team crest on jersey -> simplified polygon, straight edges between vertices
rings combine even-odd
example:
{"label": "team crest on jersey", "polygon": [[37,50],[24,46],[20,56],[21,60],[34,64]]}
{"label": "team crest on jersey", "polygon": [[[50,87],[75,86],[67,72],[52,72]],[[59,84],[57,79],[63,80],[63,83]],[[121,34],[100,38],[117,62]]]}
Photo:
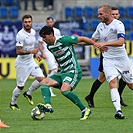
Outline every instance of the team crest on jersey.
{"label": "team crest on jersey", "polygon": [[75,39],[75,36],[71,36],[72,39]]}
{"label": "team crest on jersey", "polygon": [[106,38],[105,36],[104,41],[107,42],[108,40],[107,36]]}
{"label": "team crest on jersey", "polygon": [[113,28],[111,28],[110,31],[113,31]]}
{"label": "team crest on jersey", "polygon": [[36,66],[35,69],[38,69],[39,67],[40,66]]}

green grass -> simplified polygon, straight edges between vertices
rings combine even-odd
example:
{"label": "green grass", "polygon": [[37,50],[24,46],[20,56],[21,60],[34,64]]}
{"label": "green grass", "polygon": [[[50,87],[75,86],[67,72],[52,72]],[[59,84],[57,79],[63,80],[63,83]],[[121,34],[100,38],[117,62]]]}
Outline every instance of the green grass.
{"label": "green grass", "polygon": [[[122,107],[123,112],[127,119],[123,120],[117,120],[114,118],[115,110],[111,101],[109,88],[107,82],[104,83],[95,95],[95,104],[96,108],[92,109],[92,113],[89,118],[89,119],[85,121],[81,121],[79,120],[81,113],[79,109],[68,100],[60,94],[59,90],[54,89],[54,93],[58,96],[52,98],[52,104],[54,108],[55,112],[52,114],[48,113],[45,115],[45,119],[39,121],[35,121],[31,119],[30,113],[32,108],[36,106],[37,103],[42,102],[43,102],[40,89],[33,93],[34,106],[29,105],[25,98],[24,98],[22,94],[20,96],[18,100],[18,104],[21,110],[19,111],[13,111],[9,108],[9,104],[11,100],[11,98],[12,92],[16,84],[16,80],[8,80],[4,79],[0,81],[0,117],[5,123],[6,124],[10,126],[10,128],[8,129],[0,129],[0,133],[52,133],[107,133],[132,133],[133,131],[133,96],[133,92],[126,87],[123,93],[123,98],[128,105],[127,107]],[[85,102],[84,98],[88,93],[90,90],[91,86],[95,79],[82,79],[77,88],[73,91],[76,92],[85,105],[87,105],[86,100]],[[33,80],[28,80],[23,91],[24,92],[29,87]]]}

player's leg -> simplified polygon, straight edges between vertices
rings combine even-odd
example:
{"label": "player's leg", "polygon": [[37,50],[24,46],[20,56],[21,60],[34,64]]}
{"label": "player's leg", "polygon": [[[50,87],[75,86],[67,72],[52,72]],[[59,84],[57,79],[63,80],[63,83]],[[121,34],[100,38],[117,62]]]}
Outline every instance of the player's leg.
{"label": "player's leg", "polygon": [[103,57],[101,52],[100,57],[100,61],[99,68],[98,69],[100,73],[99,72],[99,76],[98,79],[95,80],[91,88],[90,92],[85,98],[85,99],[87,102],[89,107],[94,108],[95,107],[94,104],[94,98],[93,100],[94,95],[101,85],[105,80],[105,76],[103,72]]}
{"label": "player's leg", "polygon": [[122,97],[122,93],[126,85],[126,82],[122,80],[122,77],[119,81],[119,85],[118,90],[120,97],[120,102],[122,106],[129,106],[123,101]]}
{"label": "player's leg", "polygon": [[94,99],[93,99],[96,92],[105,80],[106,79],[104,73],[102,72],[100,72],[98,79],[95,80],[91,88],[90,92],[85,98],[85,99],[87,102],[89,107],[94,108],[95,107],[94,104]]}
{"label": "player's leg", "polygon": [[[58,65],[52,53],[51,53],[47,51],[45,53],[47,58],[45,60],[48,66],[48,73],[47,77],[49,77],[57,73],[58,71]],[[50,89],[51,96],[56,96],[53,91],[52,87],[48,88]]]}
{"label": "player's leg", "polygon": [[32,96],[31,96],[33,92],[39,88],[40,87],[40,83],[38,82],[41,82],[44,78],[44,76],[41,69],[40,68],[36,63],[33,63],[31,67],[30,68],[31,73],[29,74],[32,76],[35,78],[36,78],[31,85],[28,90],[23,93],[24,97],[28,100],[29,104],[33,105],[34,104],[32,100]]}
{"label": "player's leg", "polygon": [[125,117],[122,113],[121,109],[120,100],[120,96],[118,90],[118,78],[119,74],[120,74],[118,70],[121,69],[120,66],[121,62],[123,61],[119,59],[118,60],[114,59],[114,60],[112,59],[104,58],[103,67],[104,65],[104,72],[107,80],[109,84],[111,97],[112,102],[116,110],[115,118],[118,119],[124,119]]}
{"label": "player's leg", "polygon": [[117,88],[117,78],[114,79],[109,82],[111,96],[112,102],[116,110],[115,118],[118,119],[124,119],[125,117],[122,113],[120,103],[120,98]]}
{"label": "player's leg", "polygon": [[[58,69],[57,68],[53,68],[55,69],[49,70],[49,72],[47,76],[48,77],[53,75],[57,73]],[[52,87],[48,88],[50,89],[51,96],[56,96],[53,91]]]}
{"label": "player's leg", "polygon": [[38,103],[40,104],[38,104],[38,108],[42,111],[46,112],[50,112],[50,113],[54,112],[54,111],[51,105],[51,95],[49,87],[50,88],[49,86],[52,86],[50,87],[54,86],[58,86],[58,82],[55,82],[57,81],[50,78],[46,78],[44,79],[40,82],[42,84],[41,87],[42,96],[44,100],[44,102],[45,104]]}
{"label": "player's leg", "polygon": [[31,94],[40,87],[40,83],[36,80],[35,79],[31,85],[28,90],[23,93],[23,96],[28,100],[29,104],[33,105],[34,103],[32,99],[32,98]]}
{"label": "player's leg", "polygon": [[60,90],[62,94],[77,106],[78,106],[82,113],[81,119],[79,120],[84,120],[88,119],[88,118],[91,113],[90,109],[87,108],[82,102],[79,98],[77,94],[72,91],[71,90],[75,88],[79,82],[82,76],[82,75],[81,73],[77,74],[75,74],[71,73],[73,74],[61,75],[62,79],[62,81],[64,81],[62,85]]}
{"label": "player's leg", "polygon": [[12,99],[10,104],[10,108],[13,110],[19,110],[19,108],[17,104],[17,100],[20,95],[22,90],[23,90],[25,83],[29,75],[29,73],[28,69],[26,65],[18,64],[16,66],[16,79],[17,85],[13,91],[12,94]]}

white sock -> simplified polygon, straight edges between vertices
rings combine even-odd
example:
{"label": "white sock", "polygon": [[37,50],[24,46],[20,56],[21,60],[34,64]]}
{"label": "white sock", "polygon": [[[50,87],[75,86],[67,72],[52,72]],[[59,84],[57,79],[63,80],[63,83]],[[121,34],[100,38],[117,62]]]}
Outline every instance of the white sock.
{"label": "white sock", "polygon": [[26,93],[29,95],[31,95],[33,91],[37,90],[40,86],[40,84],[36,79],[31,85]]}
{"label": "white sock", "polygon": [[22,89],[21,91],[16,85],[16,87],[13,91],[12,96],[12,100],[11,104],[16,104],[17,103],[17,99],[21,93]]}
{"label": "white sock", "polygon": [[88,110],[87,107],[83,110],[82,109],[82,113]]}
{"label": "white sock", "polygon": [[116,111],[121,110],[120,99],[119,92],[118,94],[118,89],[116,88],[112,88],[111,90],[110,88],[111,97],[113,104],[116,110]]}

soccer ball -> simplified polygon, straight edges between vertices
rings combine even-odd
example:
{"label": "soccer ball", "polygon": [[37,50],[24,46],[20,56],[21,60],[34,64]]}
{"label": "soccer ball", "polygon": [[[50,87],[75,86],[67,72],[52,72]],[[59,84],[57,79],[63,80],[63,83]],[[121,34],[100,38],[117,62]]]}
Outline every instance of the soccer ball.
{"label": "soccer ball", "polygon": [[33,120],[40,120],[44,118],[45,116],[45,112],[40,112],[39,108],[38,107],[34,107],[31,111],[31,116]]}

